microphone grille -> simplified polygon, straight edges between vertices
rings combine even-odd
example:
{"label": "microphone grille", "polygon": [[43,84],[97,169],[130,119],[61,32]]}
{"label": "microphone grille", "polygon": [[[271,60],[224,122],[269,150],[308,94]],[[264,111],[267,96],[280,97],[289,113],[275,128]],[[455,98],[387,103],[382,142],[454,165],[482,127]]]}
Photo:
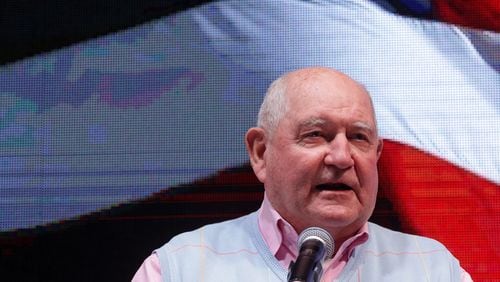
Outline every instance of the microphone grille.
{"label": "microphone grille", "polygon": [[313,239],[319,240],[322,241],[325,246],[326,255],[324,256],[327,258],[331,258],[333,254],[334,248],[334,240],[330,234],[325,230],[321,228],[317,227],[309,227],[301,232],[301,233],[298,240],[298,247],[300,248],[303,243],[308,240]]}

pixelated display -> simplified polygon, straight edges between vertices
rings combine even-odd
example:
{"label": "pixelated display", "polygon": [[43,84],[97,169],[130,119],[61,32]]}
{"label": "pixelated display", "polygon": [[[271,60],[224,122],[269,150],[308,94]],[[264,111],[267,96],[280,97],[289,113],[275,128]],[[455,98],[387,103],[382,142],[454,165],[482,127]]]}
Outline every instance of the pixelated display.
{"label": "pixelated display", "polygon": [[[254,125],[259,106],[268,84],[282,73],[304,66],[321,65],[336,68],[348,74],[366,86],[374,101],[380,134],[387,142],[380,163],[380,197],[389,200],[401,221],[402,230],[437,238],[449,247],[476,280],[491,281],[500,278],[500,252],[497,235],[500,230],[500,36],[499,32],[461,27],[448,23],[399,16],[369,1],[346,1],[341,4],[321,4],[316,1],[264,1],[258,4],[251,1],[221,1],[198,6],[149,23],[6,65],[0,67],[0,233],[49,226],[150,197],[169,189],[211,177],[224,170],[244,166],[248,163],[243,140],[246,129]],[[416,0],[409,8],[428,13],[430,3]]]}

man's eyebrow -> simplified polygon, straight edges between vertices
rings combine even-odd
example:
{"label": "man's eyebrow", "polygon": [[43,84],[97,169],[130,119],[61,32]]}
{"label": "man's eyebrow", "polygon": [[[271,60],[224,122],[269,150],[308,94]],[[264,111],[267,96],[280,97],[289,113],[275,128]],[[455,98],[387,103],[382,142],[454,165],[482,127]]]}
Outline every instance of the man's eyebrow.
{"label": "man's eyebrow", "polygon": [[353,123],[353,127],[369,132],[371,134],[375,133],[375,128],[373,126],[366,122],[362,121],[357,121]]}
{"label": "man's eyebrow", "polygon": [[301,127],[313,127],[321,125],[323,125],[327,122],[324,119],[316,117],[312,117],[312,118],[307,119],[303,121],[300,123]]}
{"label": "man's eyebrow", "polygon": [[[303,128],[310,128],[318,126],[323,126],[328,123],[328,121],[322,118],[316,117],[312,117],[300,122],[300,127]],[[376,128],[375,130],[374,126],[367,122],[363,121],[357,121],[352,124],[352,128],[353,128],[365,131],[369,134],[373,134],[377,135]]]}

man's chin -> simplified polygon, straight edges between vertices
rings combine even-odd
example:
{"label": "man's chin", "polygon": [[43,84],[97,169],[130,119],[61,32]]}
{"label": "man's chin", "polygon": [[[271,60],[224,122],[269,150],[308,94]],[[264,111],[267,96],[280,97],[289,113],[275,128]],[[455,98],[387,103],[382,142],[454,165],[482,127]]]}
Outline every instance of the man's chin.
{"label": "man's chin", "polygon": [[351,209],[342,206],[338,207],[334,207],[314,213],[313,217],[314,219],[310,221],[319,223],[323,226],[336,227],[340,227],[347,226],[357,220],[357,214]]}

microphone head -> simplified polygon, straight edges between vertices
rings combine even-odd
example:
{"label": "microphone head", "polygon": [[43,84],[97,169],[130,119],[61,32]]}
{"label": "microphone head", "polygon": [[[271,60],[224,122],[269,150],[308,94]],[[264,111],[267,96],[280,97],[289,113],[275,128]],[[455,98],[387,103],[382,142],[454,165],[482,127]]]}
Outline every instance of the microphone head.
{"label": "microphone head", "polygon": [[301,232],[299,236],[298,242],[298,246],[299,250],[301,246],[305,241],[312,240],[317,240],[323,243],[325,247],[325,258],[331,258],[333,254],[334,248],[334,240],[330,234],[325,230],[321,228],[317,227],[309,227]]}

